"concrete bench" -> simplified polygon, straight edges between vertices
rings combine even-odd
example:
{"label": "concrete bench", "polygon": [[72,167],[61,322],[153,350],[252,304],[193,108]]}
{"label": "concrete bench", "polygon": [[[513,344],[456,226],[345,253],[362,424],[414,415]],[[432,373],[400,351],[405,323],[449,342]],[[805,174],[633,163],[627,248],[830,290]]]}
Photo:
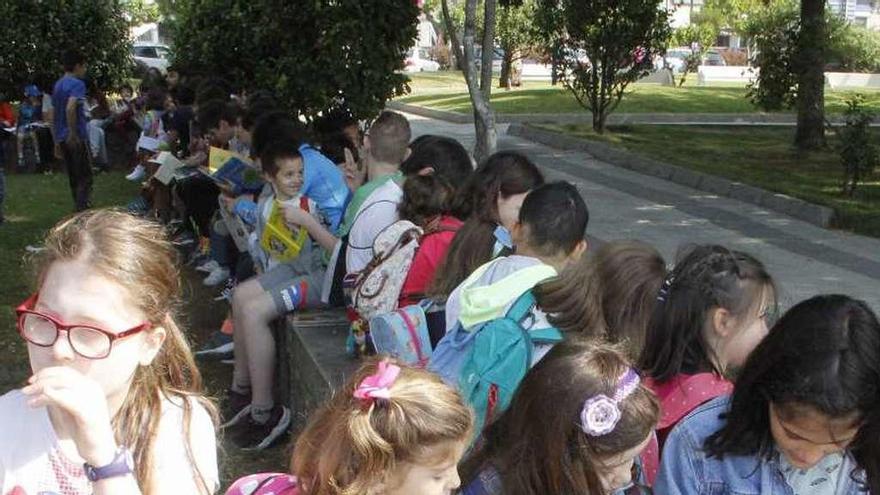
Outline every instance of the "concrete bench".
{"label": "concrete bench", "polygon": [[880,89],[880,74],[864,73],[855,73],[825,72],[825,78],[826,84],[832,89]]}
{"label": "concrete bench", "polygon": [[359,366],[360,360],[349,357],[345,351],[345,342],[350,328],[343,309],[306,310],[276,322],[275,328],[278,358],[278,377],[276,384],[279,400],[289,405],[293,414],[293,430],[297,431],[303,427],[310,414],[331,396]]}
{"label": "concrete bench", "polygon": [[702,65],[698,67],[698,86],[704,86],[711,83],[739,83],[746,84],[756,79],[759,69],[746,66],[708,66]]}

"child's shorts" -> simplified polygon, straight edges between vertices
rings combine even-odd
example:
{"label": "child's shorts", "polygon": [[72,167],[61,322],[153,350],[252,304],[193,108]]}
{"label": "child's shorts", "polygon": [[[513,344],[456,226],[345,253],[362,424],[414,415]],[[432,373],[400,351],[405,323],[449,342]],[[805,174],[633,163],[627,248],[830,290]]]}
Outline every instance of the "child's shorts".
{"label": "child's shorts", "polygon": [[292,312],[298,309],[317,307],[321,305],[321,286],[323,279],[323,274],[305,275],[298,274],[290,265],[280,264],[261,274],[257,279],[261,287],[271,295],[277,312],[281,314]]}

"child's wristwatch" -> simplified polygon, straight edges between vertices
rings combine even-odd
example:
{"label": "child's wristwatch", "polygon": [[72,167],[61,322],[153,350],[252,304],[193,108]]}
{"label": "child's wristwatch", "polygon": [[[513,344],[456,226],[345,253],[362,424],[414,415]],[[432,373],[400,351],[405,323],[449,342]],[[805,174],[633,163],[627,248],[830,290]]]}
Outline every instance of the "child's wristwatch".
{"label": "child's wristwatch", "polygon": [[123,476],[133,473],[134,467],[134,463],[132,455],[128,448],[121,446],[117,450],[112,462],[104,466],[98,467],[94,467],[87,463],[84,464],[84,471],[88,479],[92,482],[96,482],[105,479]]}

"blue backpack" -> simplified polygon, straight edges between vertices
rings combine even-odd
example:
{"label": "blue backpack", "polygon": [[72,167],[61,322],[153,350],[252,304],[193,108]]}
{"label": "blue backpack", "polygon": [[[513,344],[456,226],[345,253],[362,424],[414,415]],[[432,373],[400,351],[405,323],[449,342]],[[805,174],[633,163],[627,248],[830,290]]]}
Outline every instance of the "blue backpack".
{"label": "blue backpack", "polygon": [[479,435],[484,427],[490,423],[508,407],[517,388],[530,368],[535,344],[553,344],[562,341],[563,337],[559,330],[551,327],[527,331],[524,324],[530,317],[536,302],[530,289],[519,297],[510,308],[505,316],[465,329],[460,323],[439,342],[430,359],[428,369],[440,375],[446,383],[456,387],[469,405],[473,408],[476,414],[475,434]]}

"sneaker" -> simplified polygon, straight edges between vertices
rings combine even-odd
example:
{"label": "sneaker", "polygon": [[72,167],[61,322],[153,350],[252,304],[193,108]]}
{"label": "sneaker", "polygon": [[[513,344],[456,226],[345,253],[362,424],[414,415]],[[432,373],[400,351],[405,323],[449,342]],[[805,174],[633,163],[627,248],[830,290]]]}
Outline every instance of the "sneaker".
{"label": "sneaker", "polygon": [[221,301],[225,300],[231,303],[233,294],[236,286],[236,281],[234,277],[230,277],[227,281],[224,288],[218,296],[214,297],[214,301]]}
{"label": "sneaker", "polygon": [[269,420],[263,424],[255,422],[250,414],[250,406],[244,420],[230,428],[227,434],[234,444],[243,450],[262,450],[268,448],[274,443],[285,433],[291,422],[291,412],[286,406],[274,405]]}
{"label": "sneaker", "polygon": [[203,280],[203,284],[209,287],[213,287],[225,282],[230,276],[230,270],[224,267],[218,267],[220,268],[211,271],[207,277]]}
{"label": "sneaker", "polygon": [[219,263],[215,260],[211,259],[207,259],[207,260],[196,266],[195,270],[200,272],[209,273],[215,270],[220,268]]}
{"label": "sneaker", "polygon": [[221,408],[221,422],[220,429],[222,430],[235,425],[241,422],[246,418],[250,418],[250,411],[251,393],[243,394],[230,389],[227,392],[227,396]]}
{"label": "sneaker", "polygon": [[146,173],[146,169],[142,164],[138,164],[132,171],[132,172],[125,176],[126,179],[133,182],[138,182],[144,179]]}
{"label": "sneaker", "polygon": [[222,332],[218,330],[213,332],[204,347],[193,354],[197,357],[221,359],[229,358],[227,357],[234,354],[234,345],[233,336]]}

